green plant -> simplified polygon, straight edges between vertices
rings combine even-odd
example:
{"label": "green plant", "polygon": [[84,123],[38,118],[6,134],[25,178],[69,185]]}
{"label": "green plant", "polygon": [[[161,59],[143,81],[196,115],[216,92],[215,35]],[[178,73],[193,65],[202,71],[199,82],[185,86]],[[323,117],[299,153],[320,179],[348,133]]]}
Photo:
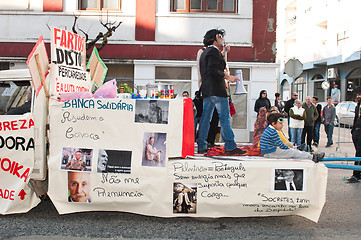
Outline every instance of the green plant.
{"label": "green plant", "polygon": [[124,93],[128,93],[132,94],[133,93],[133,89],[126,84],[128,83],[123,83],[125,84],[120,84],[117,90],[118,94],[119,93],[121,88],[124,88]]}

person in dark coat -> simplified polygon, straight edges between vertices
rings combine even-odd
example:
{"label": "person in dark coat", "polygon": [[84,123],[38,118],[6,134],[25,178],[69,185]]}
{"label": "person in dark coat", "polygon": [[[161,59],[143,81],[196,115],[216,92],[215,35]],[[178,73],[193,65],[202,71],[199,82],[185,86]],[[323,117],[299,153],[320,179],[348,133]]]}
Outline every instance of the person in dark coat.
{"label": "person in dark coat", "polygon": [[284,109],[284,113],[286,113],[288,118],[288,129],[289,141],[291,141],[292,136],[289,125],[290,123],[290,119],[289,112],[290,110],[294,105],[295,100],[298,99],[298,95],[297,92],[293,92],[291,97],[292,98],[287,101],[286,101]]}
{"label": "person in dark coat", "polygon": [[[357,101],[357,105],[355,109],[355,115],[353,125],[351,132],[352,136],[352,140],[356,151],[355,157],[361,157],[361,113],[360,109],[361,105],[361,87],[358,87],[355,92],[356,93]],[[361,179],[360,173],[361,173],[359,170],[354,170],[352,175],[348,180],[348,182],[353,183],[359,182]],[[355,161],[355,165],[361,165],[361,162],[357,161]]]}
{"label": "person in dark coat", "polygon": [[261,92],[260,90],[259,98],[256,100],[254,108],[254,111],[257,112],[257,116],[261,107],[266,107],[267,110],[269,110],[271,106],[270,100],[267,97],[267,92],[266,90],[262,90]]}

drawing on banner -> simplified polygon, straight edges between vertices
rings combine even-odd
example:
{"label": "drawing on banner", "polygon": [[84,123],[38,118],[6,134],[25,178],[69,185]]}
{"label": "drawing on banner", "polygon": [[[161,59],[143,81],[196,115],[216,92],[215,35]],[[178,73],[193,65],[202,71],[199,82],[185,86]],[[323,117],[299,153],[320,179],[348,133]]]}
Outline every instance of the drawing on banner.
{"label": "drawing on banner", "polygon": [[136,100],[135,115],[135,122],[144,123],[169,124],[168,123],[169,101],[157,100]]}
{"label": "drawing on banner", "polygon": [[117,150],[113,150],[99,149],[98,156],[97,172],[100,173],[112,173],[131,174],[131,161],[132,153],[131,151]]}
{"label": "drawing on banner", "polygon": [[143,145],[143,149],[142,166],[144,166],[165,167],[166,151],[166,133],[162,133],[146,132],[145,134],[144,132]]}
{"label": "drawing on banner", "polygon": [[61,167],[59,167],[63,170],[69,170],[86,171],[90,172],[92,168],[93,150],[91,149],[79,148],[63,147],[61,163]]}
{"label": "drawing on banner", "polygon": [[196,213],[197,203],[197,184],[195,183],[186,183],[174,182],[173,187],[173,213]]}
{"label": "drawing on banner", "polygon": [[273,190],[276,191],[285,191],[289,192],[292,191],[304,191],[305,182],[304,181],[305,178],[304,173],[305,173],[304,169],[274,169],[274,179]]}
{"label": "drawing on banner", "polygon": [[91,202],[90,191],[90,173],[79,172],[75,172],[69,171],[68,174],[68,202],[86,202],[90,203]]}

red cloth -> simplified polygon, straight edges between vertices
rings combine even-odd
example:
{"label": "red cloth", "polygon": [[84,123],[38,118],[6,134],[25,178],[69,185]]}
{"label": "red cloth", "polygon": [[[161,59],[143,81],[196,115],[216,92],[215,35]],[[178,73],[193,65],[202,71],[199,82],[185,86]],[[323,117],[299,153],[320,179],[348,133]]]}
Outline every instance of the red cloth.
{"label": "red cloth", "polygon": [[[246,153],[242,155],[237,155],[240,156],[262,156],[260,148],[252,145],[245,145],[243,146],[239,146],[237,147],[243,150],[247,152]],[[225,156],[229,155],[225,153],[224,145],[220,147],[214,147],[208,150],[208,153],[204,155],[206,156]]]}
{"label": "red cloth", "polygon": [[183,99],[183,131],[182,152],[182,158],[184,158],[188,155],[190,156],[194,156],[194,136],[195,138],[194,129],[194,121],[193,106],[193,102],[191,98],[187,98]]}
{"label": "red cloth", "polygon": [[230,113],[231,117],[235,114],[236,114],[235,108],[233,103],[230,103],[229,108],[230,106]]}

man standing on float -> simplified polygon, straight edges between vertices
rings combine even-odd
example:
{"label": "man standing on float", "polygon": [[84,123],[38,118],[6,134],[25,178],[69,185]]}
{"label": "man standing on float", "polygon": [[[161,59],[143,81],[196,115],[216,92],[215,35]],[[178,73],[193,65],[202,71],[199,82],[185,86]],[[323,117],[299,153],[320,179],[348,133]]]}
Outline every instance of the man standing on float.
{"label": "man standing on float", "polygon": [[203,42],[207,47],[202,54],[200,60],[200,71],[202,80],[202,84],[200,90],[203,97],[203,113],[200,122],[198,142],[198,153],[203,154],[207,153],[207,138],[209,129],[209,125],[213,112],[215,106],[219,115],[221,127],[221,134],[225,144],[225,153],[229,155],[240,155],[246,152],[238,148],[234,140],[234,134],[230,125],[230,113],[225,82],[225,79],[231,82],[235,82],[240,79],[227,73],[225,73],[226,63],[221,53],[220,49],[223,45],[223,38],[226,32],[222,29],[212,29],[207,32],[204,37]]}

